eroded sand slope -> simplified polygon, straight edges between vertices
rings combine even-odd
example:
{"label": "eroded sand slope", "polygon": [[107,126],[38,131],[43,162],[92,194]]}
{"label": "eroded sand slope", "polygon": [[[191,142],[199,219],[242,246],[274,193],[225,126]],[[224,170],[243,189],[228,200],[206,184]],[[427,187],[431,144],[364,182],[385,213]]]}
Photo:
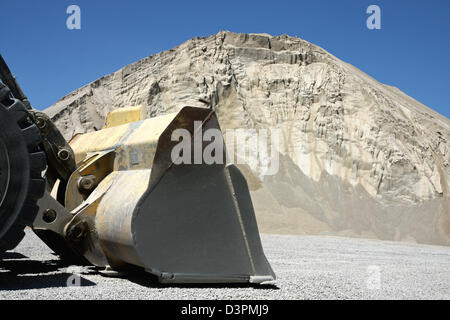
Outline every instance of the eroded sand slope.
{"label": "eroded sand slope", "polygon": [[336,58],[321,48],[296,37],[220,32],[209,37],[192,39],[175,48],[140,60],[77,90],[57,102],[46,111],[69,139],[74,133],[90,131],[102,127],[106,115],[111,109],[142,104],[146,106],[148,117],[175,111],[186,105],[200,106],[199,97],[210,99],[218,114],[222,129],[239,128],[261,129],[276,128],[281,130],[280,169],[275,176],[263,176],[257,163],[243,169],[251,188],[261,232],[295,234],[331,234],[449,245],[450,241],[449,184],[450,166],[450,120],[411,98],[395,88],[384,85],[352,66]]}

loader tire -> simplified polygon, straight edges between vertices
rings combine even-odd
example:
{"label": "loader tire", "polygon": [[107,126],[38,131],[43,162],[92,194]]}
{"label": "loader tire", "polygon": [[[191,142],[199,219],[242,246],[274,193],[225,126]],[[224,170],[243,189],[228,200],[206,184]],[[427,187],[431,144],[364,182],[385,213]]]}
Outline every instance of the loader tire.
{"label": "loader tire", "polygon": [[0,258],[3,253],[16,247],[25,235],[24,228],[31,225],[38,212],[37,200],[41,198],[45,191],[45,180],[42,176],[42,172],[46,167],[46,157],[39,147],[41,140],[39,129],[30,119],[30,115],[23,103],[11,97],[9,88],[0,82]]}

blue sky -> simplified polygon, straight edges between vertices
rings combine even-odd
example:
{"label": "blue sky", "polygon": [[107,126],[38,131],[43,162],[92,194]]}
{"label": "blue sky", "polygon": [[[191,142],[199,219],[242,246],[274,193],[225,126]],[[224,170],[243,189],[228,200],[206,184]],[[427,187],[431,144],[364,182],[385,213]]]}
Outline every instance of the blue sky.
{"label": "blue sky", "polygon": [[[232,1],[147,1],[57,0],[27,1],[21,0],[5,1],[1,4],[2,16],[0,20],[1,39],[0,50],[34,107],[40,110],[47,107],[68,93],[100,77],[147,56],[172,48],[195,36],[206,36],[222,30],[237,32],[269,33],[274,35],[285,34],[297,36],[320,46],[339,58],[354,65],[381,82],[395,86],[414,98],[449,118],[450,114],[450,0],[415,1],[411,0],[368,1],[358,0]],[[66,25],[66,7],[76,3],[81,9],[81,30],[67,30]],[[366,28],[366,9],[371,3],[381,7],[381,30],[370,30]]]}

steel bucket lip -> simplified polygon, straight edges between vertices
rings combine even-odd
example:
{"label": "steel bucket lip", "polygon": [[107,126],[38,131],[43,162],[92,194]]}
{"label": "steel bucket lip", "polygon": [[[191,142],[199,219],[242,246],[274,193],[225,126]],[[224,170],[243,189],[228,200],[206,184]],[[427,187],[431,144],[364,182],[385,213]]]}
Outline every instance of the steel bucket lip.
{"label": "steel bucket lip", "polygon": [[[114,164],[111,171],[99,183],[88,198],[91,204],[98,198],[97,207],[92,206],[94,216],[93,225],[96,235],[93,239],[97,244],[94,252],[105,256],[106,263],[117,269],[131,265],[140,267],[157,276],[161,283],[256,283],[275,280],[275,276],[263,252],[247,182],[237,167],[227,163],[201,164],[174,164],[170,150],[180,141],[172,141],[171,136],[176,129],[187,129],[193,140],[198,128],[194,121],[202,122],[202,130],[221,129],[214,109],[185,106],[177,112],[150,119],[133,122],[80,136],[73,140],[74,152],[81,158],[86,158],[94,151],[98,156],[86,165],[93,166],[108,152],[114,152]],[[202,150],[212,142],[202,140]],[[224,160],[227,148],[223,143]],[[98,143],[89,142],[94,138]],[[83,215],[90,211],[87,207]],[[201,222],[200,229],[195,225]],[[181,212],[187,215],[176,215]]]}
{"label": "steel bucket lip", "polygon": [[[218,265],[224,264],[229,261],[233,261],[237,267],[233,269],[221,268],[216,269],[209,259],[209,254],[214,257],[215,248],[222,252],[220,247],[229,244],[225,235],[223,239],[227,242],[213,242],[213,247],[203,246],[197,247],[198,250],[206,250],[209,268],[203,268],[203,272],[195,272],[195,262],[190,262],[183,264],[183,259],[190,259],[189,255],[182,255],[183,250],[194,252],[195,245],[188,244],[189,238],[182,240],[184,236],[178,235],[174,243],[168,247],[157,248],[163,244],[173,242],[169,232],[185,231],[189,234],[196,234],[191,225],[189,230],[182,230],[183,226],[189,227],[184,223],[174,226],[170,223],[171,219],[182,219],[183,214],[177,218],[179,210],[167,209],[172,212],[174,217],[157,226],[157,230],[168,230],[156,236],[146,236],[152,232],[152,221],[158,221],[166,215],[144,218],[143,215],[154,213],[152,209],[158,210],[164,202],[157,203],[160,192],[164,193],[172,189],[162,180],[162,190],[158,190],[156,194],[146,202],[145,196],[141,197],[140,204],[133,214],[132,232],[133,236],[134,249],[142,266],[149,272],[157,276],[161,283],[249,283],[260,284],[276,280],[276,276],[268,261],[261,243],[253,208],[250,202],[243,206],[239,204],[238,212],[224,212],[226,220],[233,219],[237,224],[223,225],[224,230],[232,230],[227,228],[234,228],[235,235],[230,243],[240,242],[239,238],[249,243],[245,246],[231,247],[223,253],[229,252],[227,256],[219,255],[215,257]],[[220,165],[226,176],[229,170],[235,175],[232,180],[236,183],[241,183],[246,181],[237,167],[233,165]],[[239,189],[247,189],[247,194],[241,195],[239,202],[246,201],[250,197],[247,184],[239,185]],[[249,210],[242,213],[242,221],[238,222],[236,214],[241,216],[240,209]],[[241,250],[239,255],[243,258],[236,258],[237,250]],[[181,250],[176,249],[183,245],[186,242],[186,247]],[[202,255],[192,255],[201,261]],[[187,266],[189,271],[183,271],[183,265]],[[176,263],[180,253],[183,258]],[[172,181],[173,184],[179,183],[184,184],[184,182]],[[185,165],[189,171],[189,166],[193,167],[196,165]],[[184,205],[191,207],[192,203]],[[210,239],[207,235],[204,239]],[[175,250],[171,246],[175,244]],[[135,218],[141,216],[140,220]],[[173,173],[174,178],[177,173]],[[233,190],[228,190],[233,194]]]}

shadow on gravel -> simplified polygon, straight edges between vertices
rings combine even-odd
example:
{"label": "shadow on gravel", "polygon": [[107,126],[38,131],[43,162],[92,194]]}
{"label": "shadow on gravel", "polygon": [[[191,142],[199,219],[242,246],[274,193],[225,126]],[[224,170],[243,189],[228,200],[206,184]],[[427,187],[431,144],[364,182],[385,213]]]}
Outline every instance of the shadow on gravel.
{"label": "shadow on gravel", "polygon": [[[61,272],[61,269],[69,267],[70,266],[59,260],[38,261],[34,260],[21,260],[27,258],[20,254],[16,254],[12,253],[12,255],[3,256],[4,260],[0,261],[0,290],[23,290],[62,287],[68,287],[68,282],[74,275],[73,273]],[[95,283],[79,276],[77,286],[92,286],[96,285]]]}
{"label": "shadow on gravel", "polygon": [[[28,258],[28,257],[22,254],[15,252],[4,252],[0,257],[0,258],[4,260],[9,259],[24,259]],[[1,264],[1,260],[0,262]]]}
{"label": "shadow on gravel", "polygon": [[39,261],[26,259],[24,260],[9,259],[5,259],[0,262],[0,270],[4,271],[4,270],[8,271],[7,274],[15,275],[28,274],[38,274],[42,273],[55,272],[64,267],[68,267],[69,266],[58,260]]}
{"label": "shadow on gravel", "polygon": [[[68,279],[74,274],[66,273],[53,274],[37,275],[24,275],[20,276],[14,275],[5,275],[0,272],[0,290],[20,290],[41,289],[45,288],[68,287]],[[81,277],[80,280],[79,287],[94,286],[97,284]]]}

